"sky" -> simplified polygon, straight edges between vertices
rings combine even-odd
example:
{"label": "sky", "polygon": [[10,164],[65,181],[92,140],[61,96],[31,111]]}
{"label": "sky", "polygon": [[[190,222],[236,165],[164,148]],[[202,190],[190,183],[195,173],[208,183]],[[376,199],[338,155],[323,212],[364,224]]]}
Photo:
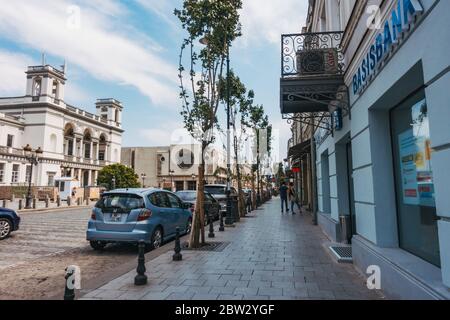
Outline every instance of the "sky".
{"label": "sky", "polygon": [[[0,97],[25,96],[26,77],[24,73],[28,65],[41,65],[42,53],[46,53],[46,62],[57,67],[67,63],[65,102],[94,113],[96,98],[115,98],[123,103],[123,147],[170,145],[171,132],[182,131],[181,103],[179,99],[178,58],[181,43],[186,34],[173,14],[174,8],[182,8],[182,0],[1,0],[0,19]],[[283,159],[286,154],[287,142],[290,137],[290,127],[281,117],[279,104],[280,54],[280,34],[300,32],[305,20],[308,0],[243,0],[243,8],[240,12],[243,36],[234,43],[231,52],[231,66],[247,87],[256,91],[255,103],[263,104],[276,134],[281,139],[273,145]],[[224,122],[225,112],[221,109],[219,117]]]}

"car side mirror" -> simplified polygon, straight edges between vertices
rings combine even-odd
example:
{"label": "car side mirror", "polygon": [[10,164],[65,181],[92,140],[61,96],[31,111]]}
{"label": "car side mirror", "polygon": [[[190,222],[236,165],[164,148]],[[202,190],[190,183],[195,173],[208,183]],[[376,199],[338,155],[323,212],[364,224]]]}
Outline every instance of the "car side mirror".
{"label": "car side mirror", "polygon": [[182,204],[182,208],[184,209],[188,209],[192,206],[191,205],[190,203],[183,202]]}

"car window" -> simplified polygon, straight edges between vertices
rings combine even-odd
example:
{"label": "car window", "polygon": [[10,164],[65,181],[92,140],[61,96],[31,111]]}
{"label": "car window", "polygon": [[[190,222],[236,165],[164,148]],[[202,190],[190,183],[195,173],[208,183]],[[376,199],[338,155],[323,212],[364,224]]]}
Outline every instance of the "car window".
{"label": "car window", "polygon": [[181,202],[178,197],[172,194],[168,193],[166,193],[167,198],[168,197],[170,204],[172,208],[181,208]]}
{"label": "car window", "polygon": [[196,192],[178,192],[177,195],[184,201],[195,201],[197,196]]}
{"label": "car window", "polygon": [[205,200],[209,202],[213,202],[212,203],[214,202],[214,198],[209,194],[205,193],[204,196],[205,194]]}
{"label": "car window", "polygon": [[150,194],[149,197],[150,202],[154,205],[161,208],[170,208],[170,203],[165,193],[160,192],[157,192]]}
{"label": "car window", "polygon": [[108,209],[112,208],[117,209],[124,211],[128,211],[136,209],[145,207],[144,199],[138,195],[130,194],[108,194],[103,196],[96,204],[96,208]]}
{"label": "car window", "polygon": [[226,193],[226,188],[221,186],[205,186],[205,191],[209,192],[211,194],[222,194],[222,195]]}

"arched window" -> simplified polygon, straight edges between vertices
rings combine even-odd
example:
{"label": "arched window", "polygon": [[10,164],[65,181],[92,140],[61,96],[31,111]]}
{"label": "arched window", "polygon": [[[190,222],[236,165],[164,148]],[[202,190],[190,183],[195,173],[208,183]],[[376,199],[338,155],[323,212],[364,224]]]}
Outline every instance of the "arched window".
{"label": "arched window", "polygon": [[89,130],[85,130],[83,139],[84,143],[84,158],[89,159],[91,158],[91,144],[92,140],[91,133]]}
{"label": "arched window", "polygon": [[58,95],[59,91],[58,93],[59,89],[58,91],[59,88],[59,84],[57,80],[54,80],[52,86],[52,96],[57,99],[58,99],[59,93]]}
{"label": "arched window", "polygon": [[102,161],[106,160],[106,145],[107,147],[106,136],[103,134],[100,135],[99,144],[99,151],[98,158],[101,162]]}
{"label": "arched window", "polygon": [[64,134],[64,151],[66,155],[70,156],[74,156],[74,146],[75,142],[74,137],[74,125],[70,123],[69,123],[65,125]]}

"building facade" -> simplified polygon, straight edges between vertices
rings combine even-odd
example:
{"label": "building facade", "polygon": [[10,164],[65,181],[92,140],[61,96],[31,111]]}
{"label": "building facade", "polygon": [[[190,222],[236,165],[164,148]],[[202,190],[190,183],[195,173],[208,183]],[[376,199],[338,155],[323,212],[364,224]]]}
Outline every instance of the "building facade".
{"label": "building facade", "polygon": [[[198,166],[201,153],[201,146],[196,144],[190,145],[174,145],[159,147],[144,147],[122,148],[122,164],[126,165],[134,169],[135,173],[140,177],[142,186],[149,187],[161,188],[178,191],[185,190],[196,190],[198,178]],[[223,154],[218,149],[209,149],[205,158],[206,163],[205,170],[205,179],[208,184],[222,183],[226,183],[226,166]]]}
{"label": "building facade", "polygon": [[123,107],[121,103],[114,99],[99,99],[96,104],[97,114],[93,114],[67,104],[64,99],[65,84],[67,80],[64,71],[48,65],[28,67],[26,74],[26,94],[20,97],[0,98],[0,185],[15,185],[28,184],[32,165],[27,162],[23,148],[28,144],[34,149],[42,148],[43,152],[39,159],[38,165],[33,168],[32,184],[36,186],[54,186],[54,179],[61,177],[70,177],[78,179],[82,186],[89,186],[96,185],[98,172],[106,165],[113,163],[120,163],[122,136],[121,120]]}
{"label": "building facade", "polygon": [[[447,106],[447,90],[450,86],[450,43],[442,39],[450,39],[449,2],[436,0],[400,0],[394,1],[366,0],[362,1],[316,0],[310,1],[309,16],[302,37],[306,42],[295,52],[294,71],[289,75],[283,70],[281,85],[282,93],[281,110],[293,123],[293,137],[290,154],[305,155],[300,149],[306,145],[310,147],[312,164],[309,174],[315,183],[308,190],[315,194],[318,224],[333,241],[349,240],[352,247],[354,265],[364,274],[369,266],[380,266],[382,289],[388,296],[397,298],[450,299],[450,197],[446,186],[450,175],[450,110]],[[307,68],[314,59],[305,59],[306,53],[323,58],[327,62],[312,75]],[[300,84],[314,93],[314,98],[292,85]],[[301,140],[302,133],[309,130],[310,134]]]}

